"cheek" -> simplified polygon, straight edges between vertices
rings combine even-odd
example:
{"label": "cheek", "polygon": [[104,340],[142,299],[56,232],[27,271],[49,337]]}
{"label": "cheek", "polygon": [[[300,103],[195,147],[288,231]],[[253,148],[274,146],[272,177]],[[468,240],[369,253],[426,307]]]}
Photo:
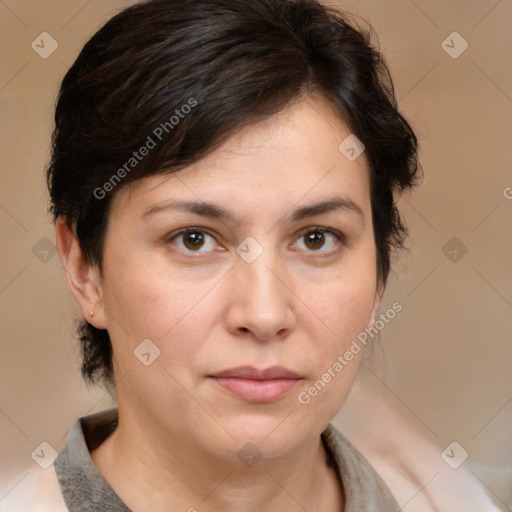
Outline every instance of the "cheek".
{"label": "cheek", "polygon": [[368,325],[374,300],[374,281],[366,279],[350,286],[331,287],[318,297],[318,315],[329,329],[319,326],[320,322],[311,323],[310,336],[310,349],[307,354],[307,359],[314,369],[314,374],[297,396],[298,403],[310,410],[315,410],[315,414],[325,422],[329,422],[346,400],[357,374],[366,346],[359,341],[358,337]]}
{"label": "cheek", "polygon": [[310,290],[310,303],[314,305],[313,310],[317,317],[323,321],[324,330],[328,330],[330,334],[329,338],[336,344],[344,343],[356,336],[368,326],[373,308],[376,291],[376,277],[374,268],[369,265],[364,269],[355,269],[346,275],[323,286],[316,289]]}
{"label": "cheek", "polygon": [[105,268],[106,275],[104,302],[109,315],[108,329],[113,345],[117,363],[125,369],[134,365],[133,351],[144,339],[151,339],[160,351],[159,363],[172,372],[176,371],[181,374],[180,367],[189,367],[213,327],[212,322],[220,316],[217,310],[221,305],[221,301],[215,300],[216,292],[215,284],[218,279],[211,276],[206,278],[167,269],[162,272],[163,266],[148,261],[131,265],[127,262],[118,261],[118,265],[113,265],[112,259]]}
{"label": "cheek", "polygon": [[315,373],[313,387],[306,391],[305,400],[314,399],[316,406],[325,408],[329,413],[338,409],[346,398],[357,373],[365,348],[358,338],[369,325],[375,297],[376,277],[369,264],[367,269],[351,272],[350,278],[341,279],[310,294],[311,304],[315,304],[314,312],[321,322],[310,315],[309,327],[310,351],[307,358],[314,363]]}
{"label": "cheek", "polygon": [[375,293],[374,282],[365,286],[361,283],[357,286],[342,290],[334,297],[333,302],[337,306],[330,309],[330,320],[337,335],[344,340],[352,339],[364,329],[368,326],[374,301]]}
{"label": "cheek", "polygon": [[[329,302],[325,304],[318,315],[329,329],[311,327],[309,336],[311,345],[310,360],[315,362],[316,373],[318,378],[325,374],[324,381],[332,381],[326,373],[330,371],[330,375],[336,374],[336,378],[332,380],[333,384],[329,384],[329,388],[336,388],[338,393],[342,389],[351,387],[351,383],[357,372],[361,358],[364,352],[365,345],[359,342],[358,338],[368,325],[373,303],[373,296],[368,289],[354,289],[332,294]],[[322,340],[321,344],[316,340]],[[316,322],[317,327],[320,322]]]}
{"label": "cheek", "polygon": [[128,261],[123,261],[119,258],[115,260],[111,256],[110,261],[105,260],[104,304],[108,317],[108,330],[113,342],[120,336],[124,338],[128,335],[133,341],[149,338],[156,341],[178,321],[187,302],[187,290],[169,284],[167,280],[152,272],[151,266],[140,264],[132,264]]}

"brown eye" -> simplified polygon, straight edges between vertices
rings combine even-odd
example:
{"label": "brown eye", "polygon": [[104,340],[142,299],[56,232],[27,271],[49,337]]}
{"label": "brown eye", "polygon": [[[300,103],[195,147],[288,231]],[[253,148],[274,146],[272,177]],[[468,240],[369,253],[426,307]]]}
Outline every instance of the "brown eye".
{"label": "brown eye", "polygon": [[307,248],[313,250],[318,250],[322,248],[325,243],[325,233],[318,231],[314,231],[305,234],[303,238]]}
{"label": "brown eye", "polygon": [[174,235],[169,241],[169,243],[175,246],[182,251],[188,253],[194,252],[199,253],[208,253],[215,250],[219,247],[214,237],[211,235],[199,229],[188,228]]}
{"label": "brown eye", "polygon": [[205,241],[203,232],[196,231],[194,232],[187,232],[182,235],[183,239],[183,243],[186,248],[190,250],[195,250],[199,249],[204,245]]}
{"label": "brown eye", "polygon": [[310,254],[317,253],[318,256],[326,256],[331,255],[339,251],[344,241],[344,235],[340,232],[331,228],[317,227],[305,232],[296,240],[294,245],[296,249]]}

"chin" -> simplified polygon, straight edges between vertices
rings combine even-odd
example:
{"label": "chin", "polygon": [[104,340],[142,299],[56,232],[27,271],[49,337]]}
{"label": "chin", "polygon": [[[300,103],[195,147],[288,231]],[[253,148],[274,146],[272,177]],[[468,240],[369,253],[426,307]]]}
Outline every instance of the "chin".
{"label": "chin", "polygon": [[298,424],[296,419],[293,414],[289,415],[289,409],[284,409],[278,414],[252,413],[231,418],[223,424],[227,432],[225,437],[231,448],[237,451],[247,443],[251,443],[263,452],[264,456],[270,458],[276,457],[285,453],[300,441],[301,434],[307,437],[308,433],[308,426],[302,421]]}

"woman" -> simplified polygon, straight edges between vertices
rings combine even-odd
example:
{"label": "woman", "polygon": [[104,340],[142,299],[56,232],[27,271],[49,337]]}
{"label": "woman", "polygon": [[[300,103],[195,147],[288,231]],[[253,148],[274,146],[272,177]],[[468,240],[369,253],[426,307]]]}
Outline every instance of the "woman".
{"label": "woman", "polygon": [[314,0],[154,0],[131,7],[114,17],[88,42],[62,82],[48,180],[60,257],[85,320],[80,329],[84,378],[114,388],[119,407],[77,420],[54,464],[62,498],[69,510],[328,511],[397,511],[401,508],[384,482],[357,450],[329,423],[351,390],[366,344],[357,341],[376,321],[390,266],[390,252],[401,245],[406,233],[393,197],[417,182],[417,138],[398,111],[387,67],[365,33]]}

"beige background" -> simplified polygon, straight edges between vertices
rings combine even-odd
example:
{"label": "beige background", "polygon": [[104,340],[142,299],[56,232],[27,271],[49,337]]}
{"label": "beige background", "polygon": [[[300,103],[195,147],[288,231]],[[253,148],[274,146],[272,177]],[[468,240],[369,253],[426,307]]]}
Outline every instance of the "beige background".
{"label": "beige background", "polygon": [[[381,340],[387,360],[379,356],[361,377],[382,386],[390,399],[410,415],[424,434],[443,448],[456,439],[470,454],[468,464],[500,501],[512,507],[510,472],[512,465],[512,271],[512,175],[511,170],[512,70],[510,65],[512,8],[510,0],[364,0],[335,3],[371,21],[392,70],[400,105],[419,135],[425,178],[422,187],[399,202],[411,231],[411,252],[396,263],[381,311],[398,299],[405,309],[382,331]],[[0,0],[1,65],[0,74],[2,185],[0,192],[0,224],[2,239],[0,278],[1,338],[0,377],[0,502],[26,468],[35,466],[29,454],[44,440],[58,449],[74,417],[111,404],[109,396],[102,389],[87,389],[79,379],[77,345],[72,339],[75,308],[68,292],[58,257],[51,252],[54,235],[47,211],[43,170],[48,157],[53,110],[58,84],[88,37],[111,15],[132,2],[119,0],[57,1]],[[58,50],[44,60],[31,47],[31,42],[44,30],[58,42]],[[470,46],[455,60],[444,51],[441,43],[456,30]],[[453,236],[468,252],[455,263],[442,250]],[[343,411],[335,421],[343,425]],[[460,41],[454,40],[454,51],[460,48]]]}

